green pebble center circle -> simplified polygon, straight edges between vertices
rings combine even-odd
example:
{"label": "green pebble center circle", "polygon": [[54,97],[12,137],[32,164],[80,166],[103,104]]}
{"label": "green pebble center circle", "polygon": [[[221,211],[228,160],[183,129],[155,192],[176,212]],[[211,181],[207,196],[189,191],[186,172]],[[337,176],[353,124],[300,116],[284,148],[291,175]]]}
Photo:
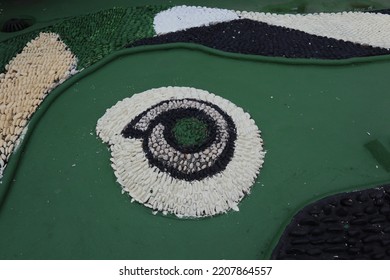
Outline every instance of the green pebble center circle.
{"label": "green pebble center circle", "polygon": [[200,119],[193,117],[189,117],[187,118],[182,118],[176,121],[176,122],[172,129],[173,135],[177,143],[181,146],[187,147],[192,146],[199,146],[203,144],[206,139],[208,135],[208,125]]}

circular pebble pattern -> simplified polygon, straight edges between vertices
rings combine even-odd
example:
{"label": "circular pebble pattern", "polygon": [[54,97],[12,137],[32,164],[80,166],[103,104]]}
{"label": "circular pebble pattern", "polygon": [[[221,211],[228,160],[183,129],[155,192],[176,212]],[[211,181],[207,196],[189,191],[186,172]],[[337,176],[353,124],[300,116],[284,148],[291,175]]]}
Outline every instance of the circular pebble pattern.
{"label": "circular pebble pattern", "polygon": [[17,140],[26,126],[29,119],[49,92],[76,72],[77,59],[73,54],[61,40],[57,34],[51,33],[41,33],[37,38],[28,43],[22,51],[5,66],[6,72],[0,75],[0,176],[1,176],[10,156],[14,149]]}
{"label": "circular pebble pattern", "polygon": [[322,199],[304,208],[293,218],[292,222],[288,225],[272,255],[272,259],[390,259],[390,184],[382,187],[367,190],[340,194]]}
{"label": "circular pebble pattern", "polygon": [[[158,167],[161,171],[169,173],[172,177],[189,181],[202,179],[211,176],[224,170],[234,153],[234,142],[237,137],[235,124],[229,116],[219,107],[209,102],[201,101],[194,99],[177,99],[162,102],[148,109],[129,123],[122,133],[126,137],[143,137],[143,149],[151,165]],[[196,118],[208,124],[211,129],[202,145],[180,145],[175,138],[172,131],[178,120],[191,117]]]}
{"label": "circular pebble pattern", "polygon": [[[154,210],[164,214],[172,213],[179,217],[204,217],[224,213],[231,209],[238,210],[238,204],[245,195],[249,193],[263,163],[264,153],[259,129],[247,113],[229,101],[203,90],[185,87],[169,87],[149,90],[125,99],[119,102],[107,111],[97,124],[97,133],[102,140],[110,145],[112,166],[116,176],[123,189],[135,200]],[[193,118],[207,124],[207,135],[200,145],[182,145],[176,140],[173,130],[179,120]]]}

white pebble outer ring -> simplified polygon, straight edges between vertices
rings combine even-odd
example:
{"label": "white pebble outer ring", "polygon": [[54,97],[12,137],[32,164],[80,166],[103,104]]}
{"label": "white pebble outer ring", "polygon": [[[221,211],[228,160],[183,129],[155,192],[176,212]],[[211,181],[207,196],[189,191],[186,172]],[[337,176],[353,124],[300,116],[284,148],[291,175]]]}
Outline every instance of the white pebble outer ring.
{"label": "white pebble outer ring", "polygon": [[[253,119],[239,107],[227,100],[203,90],[187,87],[163,87],[145,91],[120,101],[108,110],[98,121],[96,130],[100,138],[110,145],[112,157],[112,166],[118,181],[124,190],[136,201],[164,214],[171,213],[181,218],[191,218],[212,216],[218,214],[224,213],[231,209],[238,211],[237,205],[250,190],[258,175],[264,159],[263,143],[260,136],[260,132]],[[152,106],[166,100],[184,98],[194,98],[215,104],[227,113],[232,119],[236,126],[237,138],[235,142],[234,156],[223,171],[205,179],[192,181],[179,180],[160,170],[156,167],[150,166],[142,147],[142,139],[124,138],[121,133],[124,127],[134,118]]]}

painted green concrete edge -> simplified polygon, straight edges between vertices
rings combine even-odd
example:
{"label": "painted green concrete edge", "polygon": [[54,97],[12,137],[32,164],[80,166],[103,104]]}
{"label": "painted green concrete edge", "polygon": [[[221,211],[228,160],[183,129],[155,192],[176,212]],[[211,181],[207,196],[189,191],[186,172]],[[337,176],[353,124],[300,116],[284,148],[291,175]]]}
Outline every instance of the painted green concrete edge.
{"label": "painted green concrete edge", "polygon": [[[267,57],[252,55],[247,55],[223,52],[200,45],[185,43],[168,44],[149,46],[144,46],[128,49],[120,50],[109,55],[66,81],[56,89],[49,93],[42,104],[34,114],[28,124],[28,130],[23,140],[16,151],[12,154],[4,173],[0,187],[0,208],[1,208],[9,191],[17,169],[19,161],[23,154],[24,149],[28,142],[29,138],[32,134],[34,129],[49,107],[63,92],[79,81],[112,61],[124,56],[147,52],[164,51],[183,49],[198,51],[208,54],[231,59],[268,63],[274,63],[290,65],[313,65],[336,66],[342,66],[346,65],[385,61],[390,60],[390,55],[365,58],[356,58],[340,60],[322,60],[294,59]],[[285,222],[278,233],[272,241],[266,254],[269,258],[272,252],[285,228],[291,220],[301,208],[297,208],[294,212]],[[355,190],[378,186],[389,182],[388,180],[370,185],[354,186]],[[310,204],[323,197],[335,194],[335,193],[327,193],[304,203],[306,205]],[[343,191],[351,191],[349,185],[349,189],[344,187],[336,192],[339,193]]]}

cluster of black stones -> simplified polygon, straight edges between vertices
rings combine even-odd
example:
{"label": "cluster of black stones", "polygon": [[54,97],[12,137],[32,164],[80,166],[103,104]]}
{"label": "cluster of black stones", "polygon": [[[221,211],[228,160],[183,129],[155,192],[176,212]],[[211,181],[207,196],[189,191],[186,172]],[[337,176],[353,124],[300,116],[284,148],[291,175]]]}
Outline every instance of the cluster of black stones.
{"label": "cluster of black stones", "polygon": [[[190,181],[203,179],[214,175],[217,173],[222,172],[233,157],[235,141],[237,137],[235,124],[230,116],[219,107],[212,103],[200,100],[187,98],[163,101],[151,107],[136,117],[123,129],[122,134],[124,138],[141,138],[143,142],[143,149],[150,165],[158,167],[161,171],[169,173],[174,178]],[[197,145],[183,145],[178,142],[173,132],[175,124],[185,118],[195,118],[206,124],[207,128],[207,136]]]}
{"label": "cluster of black stones", "polygon": [[199,44],[212,48],[228,52],[276,57],[297,58],[340,59],[390,54],[389,50],[382,48],[369,46],[356,43],[319,36],[309,34],[305,32],[260,22],[248,19],[241,19],[216,24],[210,26],[196,27],[185,30],[139,40],[126,47],[132,47],[146,45],[152,45],[183,42]]}
{"label": "cluster of black stones", "polygon": [[290,224],[286,229],[273,253],[272,259],[390,259],[390,184],[378,188],[348,193],[339,194],[322,199],[304,208],[295,216]]}

